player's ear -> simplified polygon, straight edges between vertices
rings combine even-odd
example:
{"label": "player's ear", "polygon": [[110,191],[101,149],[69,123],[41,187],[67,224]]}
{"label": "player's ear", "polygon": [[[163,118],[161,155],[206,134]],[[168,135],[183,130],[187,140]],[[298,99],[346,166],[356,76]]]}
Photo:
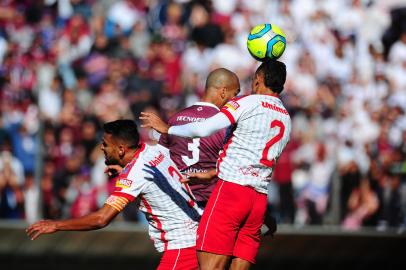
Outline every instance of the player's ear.
{"label": "player's ear", "polygon": [[119,157],[122,158],[124,157],[125,153],[125,149],[124,145],[120,144],[118,148],[119,148],[118,151],[119,149],[118,154],[119,152]]}
{"label": "player's ear", "polygon": [[221,90],[220,95],[222,99],[225,99],[226,95],[227,89],[226,87],[222,87]]}

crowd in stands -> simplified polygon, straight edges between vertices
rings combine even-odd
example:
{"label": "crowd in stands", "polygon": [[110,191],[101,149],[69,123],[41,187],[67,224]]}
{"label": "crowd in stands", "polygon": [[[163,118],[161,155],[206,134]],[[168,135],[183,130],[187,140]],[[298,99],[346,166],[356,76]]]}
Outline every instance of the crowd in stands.
{"label": "crowd in stands", "polygon": [[[287,35],[287,49],[280,60],[287,64],[288,78],[282,98],[292,118],[293,127],[291,141],[277,163],[270,188],[269,203],[279,222],[301,225],[314,224],[334,224],[353,231],[365,225],[381,229],[389,227],[404,228],[406,222],[406,3],[394,0],[226,0],[24,0],[20,1],[4,0],[0,3],[0,219],[25,219],[28,223],[43,218],[64,218],[85,215],[101,206],[114,185],[104,172],[104,158],[99,146],[104,122],[121,118],[131,118],[137,121],[141,110],[155,111],[167,119],[176,111],[190,105],[201,97],[206,76],[213,68],[224,67],[236,72],[241,81],[242,95],[250,92],[250,81],[258,64],[246,50],[246,38],[253,25],[270,22],[280,26]],[[138,221],[137,211],[132,206],[119,218]],[[140,129],[142,140],[153,143],[155,138],[150,130]]]}

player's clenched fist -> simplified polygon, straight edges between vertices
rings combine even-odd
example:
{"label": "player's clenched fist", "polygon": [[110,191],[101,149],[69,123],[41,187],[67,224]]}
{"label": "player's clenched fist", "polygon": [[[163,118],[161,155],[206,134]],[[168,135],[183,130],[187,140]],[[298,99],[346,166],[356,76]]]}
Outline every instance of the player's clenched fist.
{"label": "player's clenched fist", "polygon": [[169,127],[160,117],[153,113],[149,112],[141,112],[141,116],[138,118],[140,119],[144,122],[143,123],[141,126],[142,127],[152,128],[162,134],[167,134],[168,132]]}
{"label": "player's clenched fist", "polygon": [[26,229],[26,231],[27,235],[32,239],[30,240],[34,240],[39,236],[43,234],[49,234],[53,233],[57,231],[57,226],[55,221],[47,220],[42,220],[33,224]]}

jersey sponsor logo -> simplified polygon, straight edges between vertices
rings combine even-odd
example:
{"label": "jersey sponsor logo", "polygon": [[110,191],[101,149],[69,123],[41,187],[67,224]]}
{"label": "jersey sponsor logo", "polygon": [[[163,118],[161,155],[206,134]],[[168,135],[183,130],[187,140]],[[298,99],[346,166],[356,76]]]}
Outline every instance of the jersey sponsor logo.
{"label": "jersey sponsor logo", "polygon": [[200,122],[206,120],[206,118],[200,117],[184,116],[177,116],[176,119],[176,121],[193,122]]}
{"label": "jersey sponsor logo", "polygon": [[225,103],[225,107],[229,108],[227,109],[237,110],[240,106],[236,101],[230,100],[226,105]]}
{"label": "jersey sponsor logo", "polygon": [[253,177],[257,178],[264,181],[271,181],[271,177],[262,177],[260,174],[260,169],[258,168],[254,168],[253,166],[250,166],[246,167],[240,167],[239,171],[244,175],[249,175]]}
{"label": "jersey sponsor logo", "polygon": [[159,155],[154,158],[153,160],[149,161],[149,165],[153,167],[155,167],[159,165],[164,159],[164,155],[160,152],[159,151]]}
{"label": "jersey sponsor logo", "polygon": [[240,172],[244,175],[250,175],[256,177],[260,176],[259,175],[259,169],[252,167],[253,166],[249,166],[247,167],[240,167]]}
{"label": "jersey sponsor logo", "polygon": [[207,169],[201,169],[190,167],[188,168],[187,168],[181,171],[182,174],[193,173],[206,173],[207,171]]}
{"label": "jersey sponsor logo", "polygon": [[131,187],[132,183],[132,180],[127,179],[123,178],[120,178],[116,183],[116,187],[128,188]]}
{"label": "jersey sponsor logo", "polygon": [[262,103],[262,107],[273,110],[286,115],[289,115],[287,111],[284,109],[269,103],[265,101],[260,102]]}

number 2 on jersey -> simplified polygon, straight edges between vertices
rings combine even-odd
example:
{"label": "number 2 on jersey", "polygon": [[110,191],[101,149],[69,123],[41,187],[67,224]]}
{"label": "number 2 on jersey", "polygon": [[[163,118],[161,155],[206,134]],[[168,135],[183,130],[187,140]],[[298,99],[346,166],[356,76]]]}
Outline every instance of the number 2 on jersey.
{"label": "number 2 on jersey", "polygon": [[279,128],[279,132],[267,142],[265,147],[262,153],[262,157],[260,161],[260,163],[268,167],[272,167],[274,165],[275,159],[269,160],[268,157],[269,149],[276,143],[281,140],[284,134],[285,128],[284,124],[281,121],[277,120],[273,120],[270,125],[271,129],[277,127]]}
{"label": "number 2 on jersey", "polygon": [[[186,183],[181,184],[183,185],[187,192],[190,198],[190,199],[188,202],[189,206],[192,207],[193,207],[195,203],[194,201],[195,199],[193,194],[188,184]],[[176,174],[176,176],[178,181],[181,181],[183,177],[179,171],[172,166],[169,166],[168,169],[169,174],[174,178]]]}

